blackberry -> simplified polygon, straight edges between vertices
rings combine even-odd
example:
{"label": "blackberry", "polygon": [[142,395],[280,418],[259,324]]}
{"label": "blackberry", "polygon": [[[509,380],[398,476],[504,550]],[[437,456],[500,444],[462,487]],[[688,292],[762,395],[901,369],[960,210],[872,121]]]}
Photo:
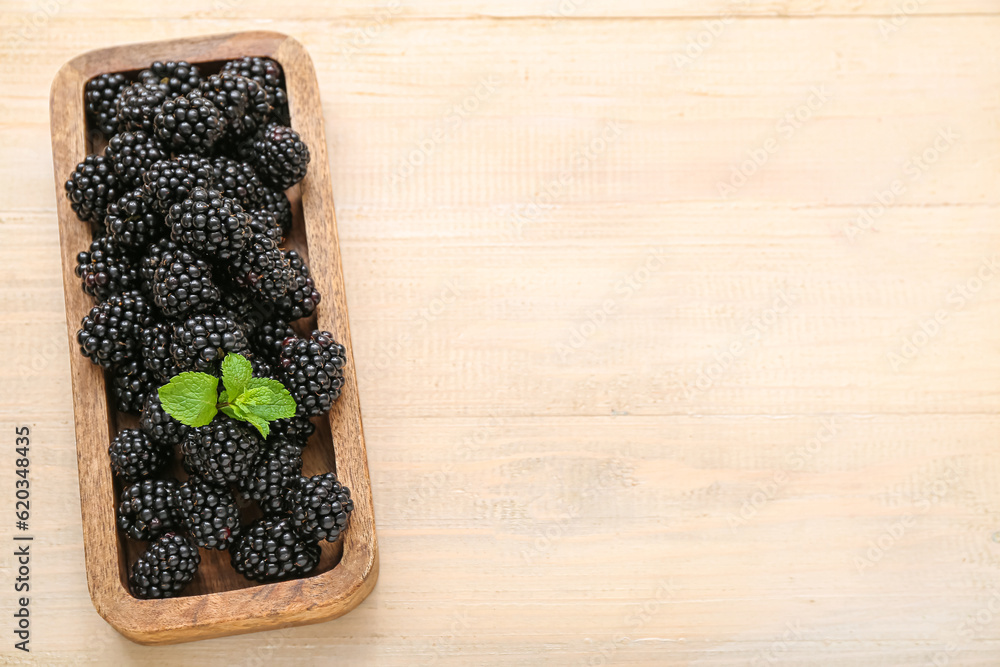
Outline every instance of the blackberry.
{"label": "blackberry", "polygon": [[284,192],[276,189],[263,185],[258,189],[257,207],[273,215],[276,220],[286,235],[291,230],[293,222],[293,216],[291,204]]}
{"label": "blackberry", "polygon": [[203,256],[210,256],[219,260],[227,260],[232,257],[243,247],[249,234],[249,217],[235,200],[225,197],[217,191],[200,188],[194,189],[188,199],[171,207],[167,220],[171,227],[171,236],[174,241],[185,244]]}
{"label": "blackberry", "polygon": [[170,346],[172,338],[172,325],[158,322],[143,330],[140,341],[143,364],[161,384],[169,382],[169,380],[180,372],[170,352]]}
{"label": "blackberry", "polygon": [[138,559],[132,567],[129,583],[130,591],[137,597],[143,599],[160,599],[175,597],[194,577],[201,559],[197,548],[184,536],[168,533],[155,541]]}
{"label": "blackberry", "polygon": [[87,114],[96,127],[106,136],[110,136],[118,132],[117,100],[121,92],[129,83],[125,76],[119,73],[108,73],[95,77],[86,83],[84,96]]}
{"label": "blackberry", "polygon": [[257,464],[240,483],[239,488],[248,497],[257,502],[262,512],[266,514],[276,513],[287,509],[286,499],[299,485],[302,479],[302,444],[290,438],[272,435],[267,439],[268,450]]}
{"label": "blackberry", "polygon": [[213,175],[212,187],[226,197],[234,199],[243,207],[248,210],[257,200],[259,189],[264,186],[255,173],[251,165],[221,155],[212,161]]}
{"label": "blackberry", "polygon": [[81,280],[83,291],[102,301],[112,295],[128,292],[141,286],[140,274],[122,248],[108,236],[102,236],[91,243],[89,250],[78,254],[75,273]]}
{"label": "blackberry", "polygon": [[140,82],[147,85],[156,86],[162,89],[166,95],[170,98],[186,94],[193,90],[197,90],[202,81],[201,74],[199,68],[184,61],[172,61],[162,62],[158,61],[152,63],[149,68],[142,70],[138,76]]}
{"label": "blackberry", "polygon": [[220,304],[220,312],[236,322],[248,337],[255,331],[260,321],[267,317],[268,313],[261,311],[258,303],[251,299],[249,294],[241,290],[235,289],[225,289]]}
{"label": "blackberry", "polygon": [[321,295],[316,289],[313,281],[310,277],[308,266],[296,250],[284,251],[292,271],[292,283],[287,293],[274,302],[275,311],[277,315],[289,321],[293,321],[312,314],[321,300]]}
{"label": "blackberry", "polygon": [[300,181],[305,176],[310,159],[309,149],[296,132],[287,126],[270,123],[253,142],[256,165],[261,176],[277,189],[286,190]]}
{"label": "blackberry", "polygon": [[182,525],[193,541],[199,548],[225,550],[241,533],[240,510],[229,488],[214,485],[196,476],[192,476],[178,487],[178,513]]}
{"label": "blackberry", "polygon": [[252,136],[266,123],[271,111],[267,93],[257,81],[231,71],[223,71],[218,74],[210,76],[201,83],[201,93],[222,111],[229,124],[229,131],[236,138]]}
{"label": "blackberry", "polygon": [[127,429],[118,433],[109,446],[109,454],[112,470],[117,477],[128,484],[151,476],[163,468],[169,461],[169,453],[154,443],[141,431],[133,429]]}
{"label": "blackberry", "polygon": [[288,323],[283,320],[275,318],[261,323],[250,338],[252,349],[266,360],[275,362],[279,359],[284,339],[296,336],[295,332]]}
{"label": "blackberry", "polygon": [[275,216],[266,210],[249,211],[250,219],[250,229],[253,234],[262,234],[272,239],[276,244],[280,245],[284,240],[284,230],[278,222]]}
{"label": "blackberry", "polygon": [[155,538],[177,527],[177,481],[172,479],[145,479],[126,487],[122,493],[118,513],[118,525],[130,538],[145,541]]}
{"label": "blackberry", "polygon": [[109,205],[105,222],[109,236],[119,245],[133,249],[142,248],[162,237],[166,231],[162,218],[152,211],[146,200],[143,189],[135,189],[125,193],[115,202]]}
{"label": "blackberry", "polygon": [[270,427],[270,438],[284,437],[299,443],[303,449],[307,445],[308,439],[315,432],[316,428],[308,417],[294,417],[286,419],[281,419],[271,422]]}
{"label": "blackberry", "polygon": [[118,97],[116,109],[120,130],[129,131],[142,131],[152,134],[153,130],[153,120],[163,104],[169,97],[168,93],[160,86],[138,82],[126,86],[121,92]]}
{"label": "blackberry", "polygon": [[336,541],[347,527],[350,513],[355,509],[349,490],[338,481],[335,473],[330,472],[304,479],[289,499],[294,526],[300,535],[310,540]]}
{"label": "blackberry", "polygon": [[109,203],[119,196],[119,182],[111,162],[104,156],[92,154],[86,157],[83,162],[79,163],[70,178],[65,182],[64,187],[72,209],[80,220],[96,225],[102,223]]}
{"label": "blackberry", "polygon": [[176,252],[182,247],[173,241],[168,237],[164,237],[147,247],[145,254],[139,261],[139,274],[145,291],[150,294],[152,293],[152,286],[156,271],[164,255],[169,252]]}
{"label": "blackberry", "polygon": [[294,532],[290,518],[281,516],[260,518],[244,529],[243,536],[230,548],[231,562],[233,568],[249,579],[261,582],[282,580],[296,577],[309,573],[318,565],[321,551],[317,543],[305,541]]}
{"label": "blackberry", "polygon": [[212,271],[209,265],[183,248],[163,252],[152,280],[152,289],[153,301],[167,317],[179,317],[191,313],[201,312],[215,305],[221,299],[221,293],[212,280]]}
{"label": "blackberry", "polygon": [[325,331],[314,331],[309,339],[291,338],[284,340],[280,357],[286,385],[297,404],[297,416],[314,416],[326,413],[339,396],[343,383],[343,368],[346,362],[344,347],[336,342],[330,333]]}
{"label": "blackberry", "polygon": [[266,91],[268,103],[276,117],[287,122],[288,118],[287,95],[284,86],[283,75],[280,65],[271,59],[250,56],[225,63],[222,68],[222,72],[232,72],[255,80]]}
{"label": "blackberry", "polygon": [[186,95],[165,101],[153,121],[155,135],[165,145],[175,150],[192,151],[203,154],[209,152],[214,144],[222,137],[226,127],[226,121],[221,112],[213,103],[196,91]]}
{"label": "blackberry", "polygon": [[141,186],[143,174],[157,161],[169,158],[169,154],[151,134],[140,130],[133,132],[121,132],[110,139],[105,151],[105,156],[111,163],[122,189],[136,188]]}
{"label": "blackberry", "polygon": [[192,154],[169,160],[161,160],[153,163],[143,175],[143,187],[150,205],[156,211],[165,216],[172,205],[183,202],[195,187],[210,187],[212,176],[212,168],[208,159]]}
{"label": "blackberry", "polygon": [[145,297],[135,291],[125,294],[113,295],[93,308],[83,319],[77,334],[77,340],[84,355],[90,357],[92,362],[107,368],[132,360],[137,355],[143,328],[152,324],[152,314],[150,306]]}
{"label": "blackberry", "polygon": [[227,353],[243,353],[247,351],[248,345],[245,333],[236,321],[226,316],[202,314],[174,324],[171,342],[171,354],[178,367],[182,370],[211,371]]}
{"label": "blackberry", "polygon": [[139,415],[149,393],[156,391],[160,383],[153,373],[148,370],[140,360],[134,360],[119,365],[114,368],[111,379],[112,394],[117,408],[120,412]]}
{"label": "blackberry", "polygon": [[264,444],[256,430],[247,423],[234,420],[224,416],[218,416],[208,425],[192,429],[182,444],[184,466],[189,473],[199,475],[211,482],[221,485],[240,482],[257,463],[264,448]]}
{"label": "blackberry", "polygon": [[287,258],[273,237],[264,233],[254,233],[236,256],[229,261],[230,274],[238,285],[270,301],[274,301],[285,295],[294,283],[295,274]]}
{"label": "blackberry", "polygon": [[171,448],[181,443],[188,435],[190,428],[176,420],[163,410],[158,394],[154,391],[149,394],[140,421],[140,428],[150,439],[155,444],[164,448]]}

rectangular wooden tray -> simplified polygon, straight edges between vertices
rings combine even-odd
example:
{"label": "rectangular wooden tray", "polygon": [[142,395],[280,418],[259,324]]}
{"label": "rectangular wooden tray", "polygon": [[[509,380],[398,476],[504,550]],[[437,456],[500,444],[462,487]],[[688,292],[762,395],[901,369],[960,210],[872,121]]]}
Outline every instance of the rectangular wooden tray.
{"label": "rectangular wooden tray", "polygon": [[[342,615],[357,606],[374,588],[379,567],[370,483],[348,321],[320,98],[313,63],[302,45],[286,35],[272,32],[247,32],[113,47],[85,53],[62,66],[53,83],[49,102],[74,405],[86,566],[90,593],[98,613],[126,637],[142,644],[166,644],[324,621]],[[328,330],[348,349],[344,388],[328,418],[320,419],[303,457],[305,475],[335,470],[340,480],[350,488],[356,505],[343,539],[335,544],[324,543],[320,565],[308,578],[262,585],[247,581],[230,567],[227,553],[203,550],[198,575],[182,597],[164,600],[139,600],[127,588],[128,569],[143,547],[127,539],[116,529],[115,512],[118,494],[106,451],[111,438],[119,429],[135,424],[109,404],[103,371],[80,353],[74,336],[80,321],[93,305],[74,274],[76,255],[91,244],[90,228],[76,218],[64,193],[63,183],[81,159],[100,148],[100,135],[89,130],[85,116],[83,94],[85,82],[100,73],[136,71],[157,60],[187,60],[213,73],[223,61],[249,55],[271,57],[284,68],[292,126],[309,146],[312,158],[306,178],[288,193],[296,218],[289,244],[307,255],[312,277],[323,297],[315,316],[317,328]]]}

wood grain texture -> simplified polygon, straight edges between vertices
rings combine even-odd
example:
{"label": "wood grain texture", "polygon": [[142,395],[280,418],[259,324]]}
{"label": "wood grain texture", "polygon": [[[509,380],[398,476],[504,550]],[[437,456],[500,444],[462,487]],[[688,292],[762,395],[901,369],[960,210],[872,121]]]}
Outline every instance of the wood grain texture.
{"label": "wood grain texture", "polygon": [[130,425],[108,405],[104,373],[77,352],[73,326],[68,327],[81,497],[89,589],[97,611],[124,636],[143,644],[167,644],[329,620],[354,609],[375,586],[378,562],[370,486],[351,347],[320,100],[310,57],[298,42],[279,33],[245,32],[236,34],[124,46],[88,52],[65,64],[53,82],[50,107],[67,321],[76,323],[94,304],[80,289],[75,271],[77,253],[89,245],[90,226],[79,223],[60,187],[76,164],[95,149],[84,122],[83,87],[86,81],[102,72],[134,71],[153,61],[182,60],[209,65],[251,54],[272,57],[284,68],[292,125],[311,149],[315,165],[289,196],[297,219],[289,243],[308,259],[318,289],[325,296],[308,328],[328,329],[347,349],[348,365],[340,398],[326,420],[321,420],[303,456],[303,473],[308,475],[333,470],[354,495],[355,505],[350,527],[338,543],[321,545],[323,552],[317,570],[307,578],[256,586],[231,569],[227,554],[206,552],[191,587],[181,597],[165,600],[137,600],[127,590],[128,569],[144,547],[125,539],[115,527],[115,508],[121,489],[113,480],[106,456],[107,444],[117,431]]}
{"label": "wood grain texture", "polygon": [[[993,666],[1000,654],[1000,624],[994,599],[1000,555],[997,472],[1000,282],[989,280],[897,371],[886,358],[967,283],[998,246],[1000,18],[955,14],[994,11],[994,4],[927,2],[895,32],[882,36],[876,11],[892,13],[891,0],[848,13],[849,2],[753,3],[800,10],[801,18],[766,16],[733,23],[690,65],[674,60],[698,34],[706,3],[583,3],[580,12],[686,13],[652,20],[537,19],[557,3],[532,3],[526,18],[494,19],[519,3],[415,4],[353,49],[360,30],[371,26],[380,3],[241,3],[214,16],[189,4],[145,18],[131,4],[119,20],[95,3],[69,4],[28,42],[0,42],[2,85],[0,187],[0,334],[21,362],[0,370],[0,422],[37,428],[37,572],[35,652],[28,660],[0,650],[14,664],[194,664],[561,665],[910,665]],[[62,62],[82,51],[122,42],[220,32],[261,26],[291,34],[312,53],[320,83],[357,372],[374,488],[381,563],[378,587],[356,610],[332,623],[163,647],[139,647],[118,636],[91,608],[85,583],[70,397],[51,391],[69,381],[46,115],[47,85]],[[716,189],[822,83],[831,96],[729,200]],[[541,196],[611,120],[623,133],[578,170],[558,197]],[[852,242],[844,230],[898,178],[906,192]],[[914,180],[904,170],[949,125],[961,138]],[[564,358],[558,346],[569,345],[609,298],[615,311]],[[795,295],[795,305],[752,334],[782,290]],[[747,345],[720,373],[711,366],[735,341]],[[472,95],[476,108],[454,123],[449,115]],[[665,249],[665,262],[643,273],[651,249]],[[33,4],[0,17],[18,22],[36,11]],[[706,390],[695,386],[702,371],[715,375]],[[11,599],[0,595],[0,615],[12,613]],[[0,490],[13,479],[0,465]]]}

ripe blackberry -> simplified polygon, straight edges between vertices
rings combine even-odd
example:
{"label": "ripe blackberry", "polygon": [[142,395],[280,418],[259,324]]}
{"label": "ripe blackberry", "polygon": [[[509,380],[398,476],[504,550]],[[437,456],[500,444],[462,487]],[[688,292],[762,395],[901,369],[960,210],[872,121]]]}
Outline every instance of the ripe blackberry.
{"label": "ripe blackberry", "polygon": [[292,495],[289,501],[294,526],[300,535],[310,540],[326,540],[330,542],[336,541],[347,527],[350,513],[355,509],[349,490],[338,481],[335,473],[330,472],[304,479]]}
{"label": "ripe blackberry", "polygon": [[97,76],[86,83],[84,96],[87,114],[96,127],[107,136],[115,134],[118,130],[117,101],[121,92],[129,83],[125,76],[119,73],[109,73]]}
{"label": "ripe blackberry", "polygon": [[169,452],[151,441],[143,431],[133,429],[127,429],[118,433],[109,446],[109,455],[112,469],[115,475],[125,483],[132,483],[151,476],[163,468],[170,459]]}
{"label": "ripe blackberry", "polygon": [[250,298],[249,294],[242,290],[231,288],[223,290],[219,312],[237,323],[247,336],[248,344],[250,335],[254,332],[261,321],[267,317],[268,313],[262,310],[260,304]]}
{"label": "ripe blackberry", "polygon": [[264,449],[264,444],[257,431],[247,423],[219,415],[208,425],[192,429],[182,444],[184,468],[190,473],[199,475],[211,482],[221,485],[237,483],[250,472],[257,463]]}
{"label": "ripe blackberry", "polygon": [[129,580],[130,591],[137,597],[143,599],[159,599],[175,597],[194,577],[201,559],[197,549],[185,536],[169,533],[158,539],[141,555],[133,566]]}
{"label": "ripe blackberry", "polygon": [[83,318],[77,339],[83,354],[91,358],[92,362],[107,368],[132,360],[138,353],[142,330],[151,325],[153,320],[151,308],[146,298],[136,292],[131,292],[112,296],[91,309],[88,315]]}
{"label": "ripe blackberry", "polygon": [[295,275],[287,258],[272,236],[262,233],[254,233],[235,257],[230,260],[229,266],[230,274],[239,286],[261,296],[266,300],[275,301],[284,295],[294,284]]}
{"label": "ripe blackberry", "polygon": [[310,159],[309,149],[296,132],[290,128],[272,122],[255,139],[253,145],[257,170],[261,176],[277,189],[286,190],[300,181],[305,176]]}
{"label": "ripe blackberry", "polygon": [[321,300],[321,295],[316,289],[313,281],[310,277],[308,266],[296,250],[284,251],[292,271],[293,278],[290,288],[286,294],[274,301],[274,308],[277,315],[289,321],[293,321],[312,314]]}
{"label": "ripe blackberry", "polygon": [[121,500],[118,510],[118,526],[132,539],[147,541],[175,529],[178,525],[176,514],[177,510],[177,481],[172,479],[145,479],[126,487],[122,493]]}
{"label": "ripe blackberry", "polygon": [[229,123],[229,132],[236,138],[252,136],[266,123],[271,111],[267,93],[257,81],[231,71],[223,71],[204,80],[201,85],[201,93],[221,110]]}
{"label": "ripe blackberry", "polygon": [[169,97],[166,91],[158,85],[150,85],[140,82],[127,85],[119,94],[116,108],[120,130],[127,131],[143,131],[152,135],[153,129],[153,120],[163,104]]}
{"label": "ripe blackberry", "polygon": [[163,253],[152,280],[152,289],[153,301],[167,317],[179,317],[191,313],[203,312],[212,307],[221,299],[221,293],[212,280],[212,270],[208,264],[179,246],[176,250],[169,250]]}
{"label": "ripe blackberry", "polygon": [[156,391],[149,393],[140,422],[140,428],[150,439],[153,443],[163,448],[171,448],[181,443],[188,435],[190,428],[176,420],[164,411]]}
{"label": "ripe blackberry", "polygon": [[270,438],[283,437],[293,440],[298,443],[303,449],[307,445],[308,439],[315,432],[316,428],[308,417],[294,417],[286,419],[280,419],[270,423]]}
{"label": "ripe blackberry", "polygon": [[143,174],[157,161],[169,158],[169,154],[153,136],[142,130],[132,132],[121,132],[110,139],[105,151],[105,156],[111,163],[122,189],[136,188],[141,186]]}
{"label": "ripe blackberry", "polygon": [[200,156],[190,154],[169,160],[161,160],[153,163],[143,175],[143,187],[150,205],[158,213],[165,215],[172,205],[180,203],[186,199],[195,187],[209,187],[213,174],[210,161]]}
{"label": "ripe blackberry", "polygon": [[176,151],[191,151],[202,154],[207,154],[215,143],[222,137],[226,127],[226,121],[221,112],[212,102],[201,96],[200,92],[195,91],[186,95],[165,101],[153,121],[155,135],[162,143]]}
{"label": "ripe blackberry", "polygon": [[273,318],[261,323],[250,338],[251,346],[254,352],[269,361],[277,362],[280,357],[283,342],[286,338],[295,337],[295,332],[287,322],[278,318]]}
{"label": "ripe blackberry", "polygon": [[246,77],[254,79],[266,92],[269,104],[275,117],[287,122],[288,118],[287,99],[282,71],[280,65],[271,59],[250,56],[225,63],[222,68],[222,72],[233,72]]}
{"label": "ripe blackberry", "polygon": [[212,187],[224,196],[236,200],[247,212],[257,200],[259,190],[263,185],[250,164],[223,156],[215,158],[212,162],[213,174]]}
{"label": "ripe blackberry", "polygon": [[286,235],[291,230],[293,222],[293,216],[291,204],[284,192],[265,185],[263,185],[258,189],[257,204],[257,208],[261,209],[273,215],[276,220]]}
{"label": "ripe blackberry", "polygon": [[302,479],[302,444],[288,437],[271,435],[267,441],[268,450],[257,464],[241,482],[239,488],[245,495],[258,503],[263,514],[271,514],[287,510],[286,499],[299,485]]}
{"label": "ripe blackberry", "polygon": [[120,192],[120,185],[112,163],[106,156],[90,154],[76,168],[64,186],[72,209],[80,220],[97,225],[102,223],[109,203],[117,199]]}
{"label": "ripe blackberry", "polygon": [[156,391],[160,383],[153,373],[148,370],[140,360],[133,360],[114,367],[111,379],[112,394],[117,408],[120,412],[139,415],[149,393]]}
{"label": "ripe blackberry", "polygon": [[199,68],[184,61],[172,61],[162,62],[158,61],[151,64],[149,68],[140,71],[138,78],[141,83],[159,87],[164,91],[167,97],[171,98],[186,94],[193,90],[197,90],[202,81],[201,74]]}
{"label": "ripe blackberry", "polygon": [[180,371],[170,353],[170,347],[172,336],[172,326],[165,323],[158,322],[143,330],[140,343],[142,360],[145,367],[161,385],[166,383]]}
{"label": "ripe blackberry", "polygon": [[226,316],[203,314],[194,316],[174,324],[171,342],[171,354],[180,370],[211,371],[227,353],[243,353],[247,351],[248,345],[245,333],[237,322]]}
{"label": "ripe blackberry", "polygon": [[326,413],[339,396],[343,383],[343,368],[346,362],[344,347],[336,342],[330,333],[325,331],[314,331],[308,339],[292,338],[284,340],[280,357],[286,385],[297,404],[297,416],[314,416]]}
{"label": "ripe blackberry", "polygon": [[75,273],[81,280],[83,291],[102,301],[112,295],[123,293],[140,288],[141,284],[140,274],[124,250],[108,236],[102,236],[91,243],[89,250],[78,254]]}
{"label": "ripe blackberry", "polygon": [[250,218],[250,228],[252,233],[265,235],[279,245],[284,241],[284,230],[278,222],[275,216],[266,210],[255,210],[249,212]]}
{"label": "ripe blackberry", "polygon": [[230,549],[231,561],[233,568],[249,579],[261,582],[282,580],[301,576],[315,569],[320,559],[320,548],[316,542],[308,542],[299,537],[293,528],[290,518],[282,516],[260,518],[244,529],[243,535]]}
{"label": "ripe blackberry", "polygon": [[121,246],[133,249],[143,248],[161,238],[167,230],[161,217],[154,212],[148,204],[143,189],[134,189],[125,193],[116,201],[109,205],[105,221],[108,234],[115,242]]}
{"label": "ripe blackberry", "polygon": [[227,487],[212,484],[196,476],[192,476],[178,487],[178,513],[181,524],[199,548],[226,550],[241,533],[240,510],[232,494]]}
{"label": "ripe blackberry", "polygon": [[249,235],[249,217],[235,200],[225,197],[217,191],[200,188],[194,189],[188,199],[171,207],[167,220],[171,228],[171,236],[174,241],[185,244],[198,254],[220,260],[227,260],[234,256],[244,245]]}
{"label": "ripe blackberry", "polygon": [[152,285],[155,273],[164,254],[168,252],[175,252],[182,247],[173,241],[168,237],[164,237],[147,247],[145,254],[140,258],[138,268],[144,291],[150,295],[152,292]]}

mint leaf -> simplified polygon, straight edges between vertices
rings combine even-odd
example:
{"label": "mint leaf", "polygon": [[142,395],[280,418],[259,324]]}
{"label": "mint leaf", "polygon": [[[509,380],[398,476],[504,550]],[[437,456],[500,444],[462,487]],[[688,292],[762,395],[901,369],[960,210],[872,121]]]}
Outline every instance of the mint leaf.
{"label": "mint leaf", "polygon": [[206,373],[194,372],[184,372],[174,377],[157,391],[164,411],[183,424],[194,427],[208,425],[217,413],[218,387],[219,379]]}
{"label": "mint leaf", "polygon": [[296,412],[296,405],[293,398],[285,387],[281,383],[273,380],[248,390],[236,399],[235,405],[239,406],[243,412],[252,414],[262,419],[270,421],[294,416]]}
{"label": "mint leaf", "polygon": [[243,420],[248,422],[258,429],[264,439],[268,438],[269,432],[269,426],[268,421],[257,416],[251,413],[244,413]]}
{"label": "mint leaf", "polygon": [[236,397],[240,396],[246,389],[248,381],[252,378],[252,367],[251,362],[241,355],[234,353],[230,353],[225,356],[221,364],[222,378],[227,394],[227,396]]}

